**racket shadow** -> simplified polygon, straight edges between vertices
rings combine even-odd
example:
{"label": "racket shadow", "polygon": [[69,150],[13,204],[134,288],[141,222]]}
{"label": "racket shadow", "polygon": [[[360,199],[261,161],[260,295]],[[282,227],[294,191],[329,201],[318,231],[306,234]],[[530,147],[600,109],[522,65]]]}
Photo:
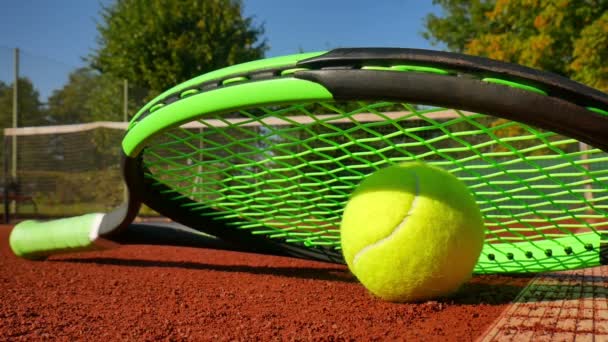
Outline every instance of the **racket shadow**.
{"label": "racket shadow", "polygon": [[[145,268],[174,268],[204,271],[213,271],[255,274],[304,279],[310,279],[345,282],[357,282],[345,267],[328,264],[324,268],[304,267],[283,267],[240,265],[226,265],[197,262],[136,259],[126,259],[111,257],[81,257],[53,259],[54,262],[59,262]],[[264,250],[256,246],[238,245],[232,244],[211,235],[201,233],[182,225],[171,222],[147,222],[132,224],[117,236],[113,237],[113,241],[126,245],[152,245],[199,248],[282,256],[287,255],[274,251]]]}
{"label": "racket shadow", "polygon": [[93,257],[89,258],[74,258],[54,259],[53,262],[60,262],[80,264],[89,264],[145,268],[174,268],[203,271],[214,271],[236,273],[245,273],[257,275],[265,275],[303,279],[323,280],[341,282],[356,282],[356,280],[345,268],[339,267],[331,267],[322,269],[309,267],[283,267],[261,266],[239,265],[222,265],[209,263],[193,262],[171,261],[146,260],[142,259],[125,259],[105,257]]}
{"label": "racket shadow", "polygon": [[239,245],[233,244],[211,235],[199,232],[190,228],[174,222],[146,222],[144,223],[134,223],[130,225],[123,231],[119,234],[113,237],[112,240],[121,244],[136,245],[147,245],[193,247],[200,248],[239,251],[248,252],[254,252],[258,250],[253,247],[249,247],[245,245]]}

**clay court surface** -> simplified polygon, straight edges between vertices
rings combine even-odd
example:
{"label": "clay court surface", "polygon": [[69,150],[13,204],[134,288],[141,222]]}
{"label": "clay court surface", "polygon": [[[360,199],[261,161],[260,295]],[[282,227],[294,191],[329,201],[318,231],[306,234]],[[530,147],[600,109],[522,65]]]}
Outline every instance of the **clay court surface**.
{"label": "clay court surface", "polygon": [[187,247],[128,245],[112,250],[57,256],[44,261],[26,261],[14,256],[7,245],[11,227],[0,225],[0,340],[262,340],[310,340],[505,341],[535,340],[558,341],[608,341],[608,310],[607,303],[608,269],[601,268],[539,276],[476,276],[457,293],[449,298],[412,304],[387,303],[371,296],[343,266],[290,258],[210,248],[215,246]]}

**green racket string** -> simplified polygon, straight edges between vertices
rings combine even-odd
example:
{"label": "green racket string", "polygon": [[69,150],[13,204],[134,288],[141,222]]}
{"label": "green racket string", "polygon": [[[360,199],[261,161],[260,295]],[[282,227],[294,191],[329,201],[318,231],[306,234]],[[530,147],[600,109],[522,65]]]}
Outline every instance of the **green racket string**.
{"label": "green racket string", "polygon": [[[608,154],[556,133],[507,120],[470,112],[402,103],[341,102],[337,103],[309,103],[255,108],[212,116],[169,130],[156,137],[144,151],[143,160],[149,172],[146,176],[173,189],[169,197],[176,199],[187,197],[195,201],[188,209],[195,215],[209,215],[203,208],[214,207],[216,219],[229,219],[240,229],[297,244],[340,248],[339,231],[342,209],[357,184],[371,172],[395,163],[418,160],[439,166],[453,173],[468,185],[480,206],[487,228],[486,243],[490,246],[515,246],[519,242],[530,242],[534,249],[521,251],[525,260],[518,264],[520,269],[543,270],[562,266],[571,258],[586,258],[593,253],[585,239],[580,238],[584,233],[599,234],[608,229]],[[515,260],[511,251],[487,248],[475,271],[479,273],[508,271],[497,260]],[[558,250],[541,242],[569,236],[578,244]],[[560,260],[554,256],[560,253],[564,255]]]}

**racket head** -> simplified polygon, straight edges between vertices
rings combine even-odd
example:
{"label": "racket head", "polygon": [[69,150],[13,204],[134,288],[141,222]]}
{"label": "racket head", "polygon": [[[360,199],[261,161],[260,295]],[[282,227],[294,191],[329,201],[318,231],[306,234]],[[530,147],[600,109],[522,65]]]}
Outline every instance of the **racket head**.
{"label": "racket head", "polygon": [[[140,200],[175,221],[231,241],[326,261],[342,262],[338,234],[340,213],[351,191],[366,174],[393,163],[419,159],[446,168],[468,184],[477,198],[486,220],[488,240],[475,270],[479,273],[510,272],[533,272],[593,266],[599,264],[600,234],[606,227],[606,170],[591,167],[606,162],[608,119],[608,98],[602,93],[556,75],[476,57],[409,49],[341,49],[324,53],[295,55],[249,63],[204,75],[168,90],[145,106],[134,118],[122,144],[127,172],[143,180],[138,186],[131,186],[134,200]],[[581,142],[592,146],[582,152]]]}

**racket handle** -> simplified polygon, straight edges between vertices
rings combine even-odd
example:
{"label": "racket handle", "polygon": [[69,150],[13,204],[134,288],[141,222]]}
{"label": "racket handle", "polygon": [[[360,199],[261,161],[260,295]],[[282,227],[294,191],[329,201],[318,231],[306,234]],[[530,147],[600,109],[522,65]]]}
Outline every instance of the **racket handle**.
{"label": "racket handle", "polygon": [[32,259],[40,259],[52,254],[56,254],[90,250],[96,250],[105,247],[100,244],[99,229],[102,219],[105,214],[97,213],[49,221],[39,221],[29,220],[17,224],[11,232],[9,240],[11,248],[15,255],[25,258]]}

